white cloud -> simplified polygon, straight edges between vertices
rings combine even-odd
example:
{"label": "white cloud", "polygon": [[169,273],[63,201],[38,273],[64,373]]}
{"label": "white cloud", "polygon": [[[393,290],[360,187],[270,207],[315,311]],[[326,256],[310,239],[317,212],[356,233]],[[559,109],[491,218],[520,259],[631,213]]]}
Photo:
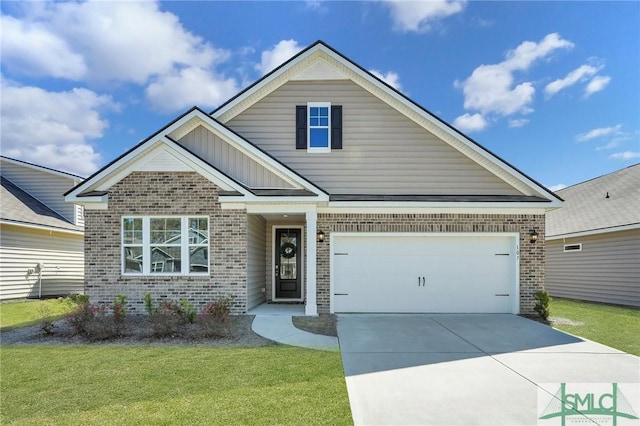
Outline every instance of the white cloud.
{"label": "white cloud", "polygon": [[617,140],[613,140],[604,145],[596,147],[596,151],[607,150],[615,148],[615,147],[619,146],[620,142],[620,140],[616,139]]}
{"label": "white cloud", "polygon": [[522,127],[529,123],[530,120],[526,119],[510,119],[508,122],[508,126],[511,128],[517,128]]}
{"label": "white cloud", "polygon": [[548,187],[549,190],[553,192],[554,192],[558,191],[567,187],[567,185],[562,183],[554,185]]}
{"label": "white cloud", "polygon": [[48,92],[37,87],[21,86],[10,83],[3,79],[2,86],[0,134],[2,134],[2,150],[4,155],[44,165],[50,167],[82,175],[89,175],[97,169],[100,162],[100,154],[95,152],[88,140],[102,137],[109,123],[100,115],[102,110],[118,108],[111,98],[83,88],[78,88],[63,92]]}
{"label": "white cloud", "polygon": [[394,29],[404,32],[425,32],[430,30],[433,22],[461,12],[465,7],[467,1],[449,0],[411,1],[401,0],[385,0],[384,2],[390,9],[392,19],[394,23]]}
{"label": "white cloud", "polygon": [[560,37],[557,33],[547,34],[539,43],[526,41],[507,53],[504,61],[496,64],[478,66],[467,79],[461,82],[456,80],[453,85],[464,92],[464,108],[468,110],[475,110],[484,116],[495,114],[501,116],[506,116],[517,113],[527,114],[533,111],[531,107],[536,91],[531,82],[523,82],[516,84],[514,75],[515,71],[525,71],[536,62],[547,58],[555,51],[559,49],[569,49],[573,47],[573,43]]}
{"label": "white cloud", "polygon": [[454,120],[454,127],[455,127],[464,132],[471,132],[480,131],[486,128],[489,124],[483,115],[478,113],[472,115],[467,113],[463,115],[458,117]]}
{"label": "white cloud", "polygon": [[[26,16],[22,17],[20,30],[15,34],[18,40],[32,40],[31,49],[24,49],[23,56],[15,54],[9,59],[17,64],[42,55],[49,56],[47,43],[33,41],[39,33],[41,38],[59,40],[60,46],[66,46],[68,51],[58,48],[67,57],[83,59],[84,68],[76,64],[73,71],[60,76],[76,80],[107,80],[130,81],[144,85],[150,77],[172,72],[177,65],[206,68],[226,58],[227,52],[215,49],[201,38],[185,30],[177,17],[171,13],[161,11],[157,2],[55,2],[25,7]],[[41,73],[48,73],[51,67],[47,62],[40,64],[31,59],[31,64],[40,65]],[[39,32],[34,35],[33,28],[37,28]]]}
{"label": "white cloud", "polygon": [[275,45],[274,45],[272,49],[263,51],[261,55],[261,63],[256,65],[256,69],[260,71],[264,75],[271,71],[289,59],[302,50],[302,46],[301,48],[296,40],[291,39],[289,40],[282,40]]}
{"label": "white cloud", "polygon": [[147,98],[156,110],[167,113],[188,108],[196,105],[202,107],[215,107],[239,91],[237,83],[233,78],[225,79],[215,75],[201,68],[189,67],[170,74],[163,75],[147,87],[146,92]]}
{"label": "white cloud", "polygon": [[560,91],[573,85],[581,81],[583,81],[595,75],[602,67],[596,67],[589,65],[583,65],[572,71],[565,77],[554,81],[548,84],[545,88],[545,92],[547,96],[552,96]]}
{"label": "white cloud", "polygon": [[622,127],[621,123],[617,125],[608,127],[600,128],[596,128],[584,133],[577,135],[576,138],[577,141],[582,142],[597,138],[621,133],[620,132]]}
{"label": "white cloud", "polygon": [[611,79],[609,76],[596,76],[589,82],[585,90],[585,96],[587,97],[594,93],[598,92],[604,89],[609,83]]}
{"label": "white cloud", "polygon": [[8,15],[0,15],[0,26],[2,30],[2,36],[0,42],[3,63],[13,69],[24,74],[34,76],[49,76],[59,78],[79,79],[86,74],[87,68],[83,57],[72,50],[66,41],[37,23],[22,21]]}
{"label": "white cloud", "polygon": [[610,157],[608,158],[619,160],[632,160],[638,158],[640,158],[640,152],[626,151],[624,152],[617,153],[610,155]]}
{"label": "white cloud", "polygon": [[401,90],[401,85],[399,81],[399,76],[396,72],[390,71],[385,74],[377,70],[370,70],[371,75],[372,74],[386,83],[397,90]]}

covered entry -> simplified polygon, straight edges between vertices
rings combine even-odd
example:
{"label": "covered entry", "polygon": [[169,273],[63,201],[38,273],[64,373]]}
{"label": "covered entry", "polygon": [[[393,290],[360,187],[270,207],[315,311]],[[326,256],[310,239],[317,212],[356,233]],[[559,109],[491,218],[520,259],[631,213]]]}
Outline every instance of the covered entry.
{"label": "covered entry", "polygon": [[332,235],[331,250],[332,312],[379,312],[418,313],[422,312],[453,313],[518,313],[518,234],[460,234],[456,233],[432,234],[379,234],[350,233]]}

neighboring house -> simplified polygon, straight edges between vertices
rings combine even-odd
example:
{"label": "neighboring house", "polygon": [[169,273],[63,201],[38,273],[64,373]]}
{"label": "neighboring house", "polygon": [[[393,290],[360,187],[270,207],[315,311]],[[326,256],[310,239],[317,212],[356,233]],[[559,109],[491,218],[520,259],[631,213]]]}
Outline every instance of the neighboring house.
{"label": "neighboring house", "polygon": [[83,235],[84,219],[82,206],[66,203],[63,194],[84,179],[78,176],[2,156],[0,160],[1,188],[0,208],[0,300],[30,297],[53,296],[84,292],[84,252]]}
{"label": "neighboring house", "polygon": [[554,296],[640,307],[640,163],[627,168],[560,190],[556,193],[565,200],[564,207],[547,214],[547,290]]}
{"label": "neighboring house", "polygon": [[[86,289],[93,302],[111,302],[116,294],[125,294],[135,310],[142,311],[144,294],[150,292],[154,298],[186,299],[199,307],[221,295],[234,294],[233,312],[242,313],[263,302],[304,302],[307,314],[334,312],[533,312],[533,293],[544,287],[544,213],[563,204],[557,196],[322,42],[317,42],[209,114],[194,107],[68,192],[66,200],[86,207]],[[538,242],[530,242],[535,232]]]}

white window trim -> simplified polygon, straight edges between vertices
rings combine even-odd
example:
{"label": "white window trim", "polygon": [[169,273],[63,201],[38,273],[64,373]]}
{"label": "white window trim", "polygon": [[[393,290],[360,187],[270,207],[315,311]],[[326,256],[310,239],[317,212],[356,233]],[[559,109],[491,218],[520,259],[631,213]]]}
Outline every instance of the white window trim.
{"label": "white window trim", "polygon": [[[208,252],[208,259],[210,259],[211,253],[210,247],[211,233],[210,220],[208,216],[193,215],[183,216],[170,215],[164,216],[151,216],[127,215],[121,217],[120,221],[121,227],[121,274],[124,276],[210,276],[211,267],[209,263],[207,272],[190,272],[190,255],[189,251],[190,247],[201,246],[206,246],[203,244],[191,244],[189,240],[189,218],[206,219],[209,232],[209,238],[206,245]],[[150,220],[152,219],[167,218],[177,218],[181,219],[181,237],[180,241],[181,253],[181,259],[185,259],[181,262],[181,272],[152,272],[151,255]],[[142,218],[143,242],[142,240],[143,258],[143,272],[126,272],[126,259],[124,239],[124,218]],[[127,244],[127,247],[132,246],[141,246],[138,244]]]}
{"label": "white window trim", "polygon": [[[331,153],[331,102],[307,102],[307,153]],[[324,107],[328,108],[328,142],[327,147],[311,147],[311,129],[312,127],[310,123],[310,109],[313,107]],[[326,126],[312,126],[315,128],[323,128]]]}

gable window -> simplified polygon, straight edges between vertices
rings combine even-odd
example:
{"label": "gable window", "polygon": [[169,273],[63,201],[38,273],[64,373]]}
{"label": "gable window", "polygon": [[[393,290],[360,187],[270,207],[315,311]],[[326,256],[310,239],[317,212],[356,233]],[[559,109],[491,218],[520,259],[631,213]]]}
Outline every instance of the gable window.
{"label": "gable window", "polygon": [[329,102],[310,102],[305,105],[296,107],[296,149],[305,149],[311,153],[328,153],[335,149],[342,149],[342,106],[338,105],[333,105]]}
{"label": "gable window", "polygon": [[166,217],[122,217],[122,274],[129,275],[197,275],[209,273],[209,221],[207,217],[170,216]]}

